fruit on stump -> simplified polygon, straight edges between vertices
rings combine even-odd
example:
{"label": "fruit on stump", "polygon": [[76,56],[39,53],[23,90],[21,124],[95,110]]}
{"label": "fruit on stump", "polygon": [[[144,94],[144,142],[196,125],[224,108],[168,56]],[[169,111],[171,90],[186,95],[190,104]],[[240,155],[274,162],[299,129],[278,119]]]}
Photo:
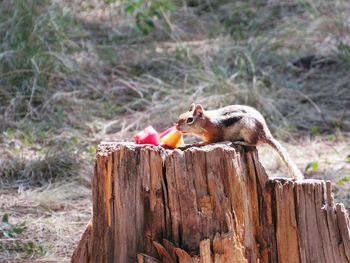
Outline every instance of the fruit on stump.
{"label": "fruit on stump", "polygon": [[176,129],[175,126],[174,126],[164,131],[160,136],[160,141],[165,145],[174,148],[180,147],[180,146],[184,145],[183,137],[182,136],[181,132]]}
{"label": "fruit on stump", "polygon": [[134,139],[135,143],[140,144],[146,144],[159,145],[159,136],[157,132],[152,126],[151,126],[146,127],[146,128],[135,135],[134,134]]}
{"label": "fruit on stump", "polygon": [[161,138],[162,138],[170,132],[176,127],[174,126],[171,127],[167,129],[158,136]]}

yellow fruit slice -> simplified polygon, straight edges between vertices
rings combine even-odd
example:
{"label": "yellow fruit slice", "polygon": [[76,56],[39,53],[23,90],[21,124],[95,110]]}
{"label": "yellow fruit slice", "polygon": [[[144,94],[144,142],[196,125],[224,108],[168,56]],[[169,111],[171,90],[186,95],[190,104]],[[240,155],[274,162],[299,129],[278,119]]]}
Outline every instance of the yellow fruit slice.
{"label": "yellow fruit slice", "polygon": [[176,147],[177,148],[182,146],[185,145],[182,134],[180,138],[180,139],[177,144]]}
{"label": "yellow fruit slice", "polygon": [[183,137],[182,139],[182,135],[175,127],[174,129],[167,133],[165,136],[161,137],[160,141],[165,145],[170,147],[175,148],[180,146],[184,144]]}

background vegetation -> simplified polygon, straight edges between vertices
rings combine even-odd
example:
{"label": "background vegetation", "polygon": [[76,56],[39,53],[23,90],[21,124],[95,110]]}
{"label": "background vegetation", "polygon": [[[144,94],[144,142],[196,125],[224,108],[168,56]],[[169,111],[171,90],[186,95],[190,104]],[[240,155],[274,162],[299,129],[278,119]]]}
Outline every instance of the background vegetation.
{"label": "background vegetation", "polygon": [[[102,140],[130,140],[135,132],[150,124],[160,131],[172,124],[191,102],[202,103],[206,108],[211,109],[230,104],[248,104],[260,110],[276,136],[285,143],[300,168],[305,170],[307,177],[328,179],[334,181],[336,198],[350,208],[350,148],[349,144],[350,114],[350,1],[294,0],[289,1],[265,0],[252,1],[206,0],[119,0],[93,0],[79,1],[38,0],[22,1],[8,0],[0,2],[0,108],[0,217],[0,259],[35,258],[68,260],[74,246],[90,217],[89,187],[96,145]],[[271,152],[263,148],[259,151],[270,174],[283,174],[278,161],[268,164]]]}

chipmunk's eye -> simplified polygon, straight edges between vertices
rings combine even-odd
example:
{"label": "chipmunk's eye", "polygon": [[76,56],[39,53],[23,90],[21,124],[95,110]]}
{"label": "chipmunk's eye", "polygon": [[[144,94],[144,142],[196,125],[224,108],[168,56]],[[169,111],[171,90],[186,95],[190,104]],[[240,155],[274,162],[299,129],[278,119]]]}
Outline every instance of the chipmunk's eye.
{"label": "chipmunk's eye", "polygon": [[194,120],[193,117],[188,117],[186,121],[187,124],[191,124],[193,121]]}

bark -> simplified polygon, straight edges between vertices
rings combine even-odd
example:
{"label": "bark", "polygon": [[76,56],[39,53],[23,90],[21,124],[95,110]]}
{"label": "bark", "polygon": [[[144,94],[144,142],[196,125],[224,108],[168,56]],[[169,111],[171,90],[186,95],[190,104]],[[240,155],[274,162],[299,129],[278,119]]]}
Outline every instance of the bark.
{"label": "bark", "polygon": [[331,193],[331,183],[319,180],[306,180],[299,182],[284,178],[269,179],[259,161],[256,149],[252,147],[231,146],[226,144],[216,144],[179,150],[167,150],[163,148],[129,143],[106,143],[100,145],[98,150],[92,187],[93,193],[93,219],[73,255],[71,262],[114,262],[118,263],[131,262],[190,262],[206,263],[233,262],[261,262],[350,263],[350,228],[348,215],[343,205],[334,203]]}

